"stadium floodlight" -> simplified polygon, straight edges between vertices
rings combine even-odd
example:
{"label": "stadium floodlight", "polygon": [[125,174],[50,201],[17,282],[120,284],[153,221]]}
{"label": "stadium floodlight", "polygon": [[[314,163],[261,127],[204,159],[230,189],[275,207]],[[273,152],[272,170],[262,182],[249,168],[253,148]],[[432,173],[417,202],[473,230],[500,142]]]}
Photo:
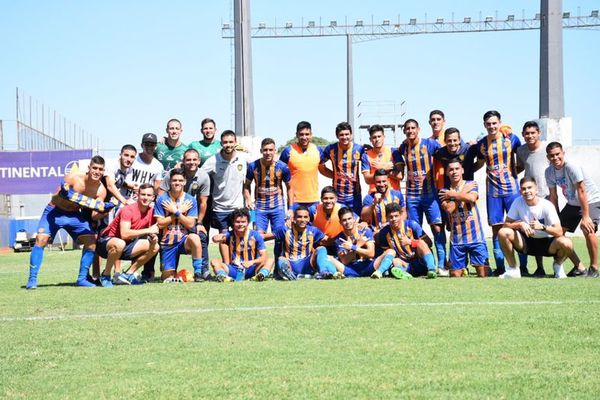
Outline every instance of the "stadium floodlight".
{"label": "stadium floodlight", "polygon": [[266,23],[264,22],[260,22],[258,25],[258,29],[265,29],[266,27]]}
{"label": "stadium floodlight", "polygon": [[285,27],[287,29],[289,29],[293,27],[293,26],[292,22],[286,22]]}
{"label": "stadium floodlight", "polygon": [[507,21],[514,21],[515,16],[513,15],[508,15],[507,17]]}
{"label": "stadium floodlight", "polygon": [[593,18],[598,18],[599,14],[599,10],[592,10],[591,15],[589,15]]}
{"label": "stadium floodlight", "polygon": [[306,27],[311,28],[315,28],[315,21],[309,21],[308,24],[308,26]]}
{"label": "stadium floodlight", "polygon": [[464,17],[463,23],[471,23],[471,17],[469,16],[465,16],[467,17]]}
{"label": "stadium floodlight", "polygon": [[357,20],[355,24],[356,27],[362,27],[363,25],[363,20]]}
{"label": "stadium floodlight", "polygon": [[491,16],[486,16],[485,18],[485,22],[488,23],[493,21],[493,17]]}
{"label": "stadium floodlight", "polygon": [[223,23],[222,28],[223,29],[230,29],[230,24],[228,23]]}
{"label": "stadium floodlight", "polygon": [[436,24],[442,24],[444,23],[444,19],[442,18],[437,18],[436,20]]}
{"label": "stadium floodlight", "polygon": [[566,19],[569,18],[570,18],[570,12],[563,12],[562,18]]}
{"label": "stadium floodlight", "polygon": [[409,21],[409,25],[416,25],[416,20],[417,22],[416,18],[411,18]]}
{"label": "stadium floodlight", "polygon": [[390,24],[390,20],[388,19],[384,19],[382,23],[383,26],[389,26]]}
{"label": "stadium floodlight", "polygon": [[337,21],[333,20],[331,21],[330,22],[330,27],[334,27],[333,28],[337,27]]}

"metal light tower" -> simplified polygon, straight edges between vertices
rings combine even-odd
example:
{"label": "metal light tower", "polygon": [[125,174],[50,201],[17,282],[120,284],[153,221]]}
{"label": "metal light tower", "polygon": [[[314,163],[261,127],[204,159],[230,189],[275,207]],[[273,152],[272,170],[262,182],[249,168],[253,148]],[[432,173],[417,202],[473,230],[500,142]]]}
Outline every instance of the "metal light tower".
{"label": "metal light tower", "polygon": [[234,0],[234,7],[235,75],[235,130],[236,134],[243,137],[248,136],[254,136],[254,111],[252,81],[251,44],[250,21],[250,0]]}

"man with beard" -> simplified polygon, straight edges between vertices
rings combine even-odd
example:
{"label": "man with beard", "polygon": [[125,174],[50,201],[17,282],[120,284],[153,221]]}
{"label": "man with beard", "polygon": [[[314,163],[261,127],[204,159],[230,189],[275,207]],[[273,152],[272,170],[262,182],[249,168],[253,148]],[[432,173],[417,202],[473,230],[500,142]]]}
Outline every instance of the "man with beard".
{"label": "man with beard", "polygon": [[[380,125],[376,124],[369,127],[369,137],[372,148],[364,152],[362,158],[362,172],[366,183],[369,184],[369,194],[376,191],[374,179],[374,175],[377,170],[382,169],[388,172],[392,171],[394,164],[392,158],[392,151],[390,147],[385,145],[385,137],[384,128]],[[395,190],[400,190],[400,182],[396,177],[388,176],[390,187]]]}
{"label": "man with beard", "polygon": [[168,170],[173,168],[181,162],[183,154],[188,148],[181,140],[181,135],[183,131],[181,122],[177,119],[171,119],[167,122],[166,131],[167,135],[164,143],[158,144],[155,153],[156,158],[162,163],[164,170]]}
{"label": "man with beard", "polygon": [[363,207],[361,215],[361,220],[367,222],[375,233],[378,231],[387,223],[387,219],[385,209],[386,205],[392,203],[398,203],[404,210],[405,206],[404,197],[400,191],[390,188],[389,183],[388,174],[386,170],[382,169],[378,169],[374,174],[374,183],[376,191],[365,196],[363,203]]}

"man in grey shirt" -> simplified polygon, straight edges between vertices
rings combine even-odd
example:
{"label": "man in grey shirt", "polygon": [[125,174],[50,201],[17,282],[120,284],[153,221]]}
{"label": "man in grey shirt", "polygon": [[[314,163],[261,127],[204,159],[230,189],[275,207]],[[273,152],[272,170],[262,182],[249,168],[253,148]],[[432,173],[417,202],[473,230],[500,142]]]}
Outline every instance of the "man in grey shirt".
{"label": "man in grey shirt", "polygon": [[[545,176],[550,192],[550,200],[558,210],[558,202],[557,187],[560,187],[567,201],[565,207],[561,210],[559,215],[564,231],[574,232],[581,221],[580,227],[584,235],[590,259],[590,267],[587,273],[588,277],[599,278],[598,267],[598,241],[596,233],[600,219],[600,192],[594,183],[578,165],[565,161],[564,156],[564,151],[561,144],[557,142],[552,142],[546,146],[546,153],[551,165],[545,170]],[[575,276],[582,276],[585,269],[574,250],[570,258],[574,264],[577,271],[572,271]]]}
{"label": "man in grey shirt", "polygon": [[229,216],[233,210],[244,206],[243,185],[246,177],[248,157],[242,152],[236,151],[237,140],[234,132],[230,130],[224,130],[221,135],[221,144],[222,148],[219,152],[207,159],[201,168],[204,171],[210,176],[212,183],[212,189],[211,191],[213,203],[212,227],[218,229],[220,233],[227,232],[229,225]]}
{"label": "man in grey shirt", "polygon": [[[194,272],[194,280],[197,282],[208,280],[210,273],[209,269],[208,238],[208,233],[202,223],[207,211],[207,202],[210,195],[210,179],[207,173],[199,168],[200,158],[198,151],[194,149],[187,149],[183,155],[183,167],[185,174],[186,182],[184,186],[184,191],[196,198],[198,205],[198,216],[196,230],[200,238],[202,246],[202,269]],[[159,195],[170,190],[170,183],[168,179],[164,179],[161,183],[159,190]]]}
{"label": "man in grey shirt", "polygon": [[[549,192],[545,177],[545,171],[549,164],[545,149],[546,143],[541,141],[541,134],[538,124],[534,121],[527,121],[524,125],[522,131],[522,135],[524,139],[525,145],[517,148],[517,173],[524,171],[524,176],[533,177],[537,183],[538,197],[548,200],[549,196]],[[545,277],[546,275],[543,266],[543,256],[536,256],[537,270],[533,273],[533,277]],[[521,274],[526,276],[530,273],[526,270],[521,270]]]}

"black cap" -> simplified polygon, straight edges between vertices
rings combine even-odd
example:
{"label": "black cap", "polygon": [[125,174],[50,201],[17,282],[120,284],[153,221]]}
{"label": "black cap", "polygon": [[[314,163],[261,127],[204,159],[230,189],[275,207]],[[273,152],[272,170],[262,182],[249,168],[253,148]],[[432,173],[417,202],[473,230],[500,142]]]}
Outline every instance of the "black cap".
{"label": "black cap", "polygon": [[142,139],[142,143],[157,143],[157,137],[155,134],[151,133],[148,133],[144,134]]}

